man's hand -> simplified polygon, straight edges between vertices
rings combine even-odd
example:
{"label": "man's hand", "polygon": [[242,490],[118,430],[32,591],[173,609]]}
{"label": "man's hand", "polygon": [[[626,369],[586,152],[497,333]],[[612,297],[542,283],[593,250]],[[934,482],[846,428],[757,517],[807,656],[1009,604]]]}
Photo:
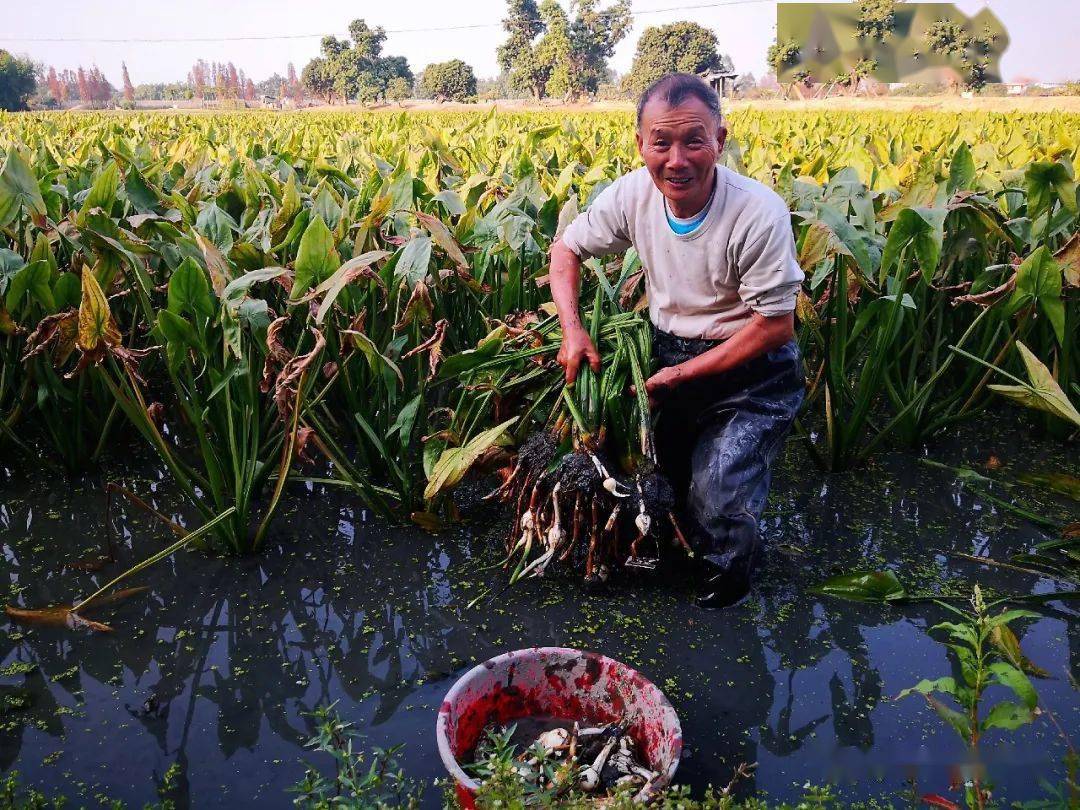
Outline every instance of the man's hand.
{"label": "man's hand", "polygon": [[680,383],[686,378],[680,366],[676,365],[659,370],[645,381],[646,392],[648,396],[650,407],[655,406],[660,402]]}
{"label": "man's hand", "polygon": [[564,330],[560,349],[557,356],[558,361],[565,371],[565,378],[568,385],[574,383],[580,369],[582,362],[587,362],[594,372],[599,373],[601,369],[601,358],[589,335],[582,326],[578,326]]}

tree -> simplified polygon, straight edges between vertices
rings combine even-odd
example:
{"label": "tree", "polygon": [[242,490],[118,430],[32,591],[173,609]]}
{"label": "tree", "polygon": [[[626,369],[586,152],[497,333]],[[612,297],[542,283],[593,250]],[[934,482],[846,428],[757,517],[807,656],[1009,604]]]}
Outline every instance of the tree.
{"label": "tree", "polygon": [[628,0],[620,0],[606,9],[598,9],[599,0],[577,0],[570,6],[575,15],[572,20],[557,0],[545,0],[538,8],[534,0],[508,0],[508,16],[502,21],[509,38],[497,49],[500,68],[507,73],[511,90],[531,93],[536,100],[548,95],[572,98],[585,93],[595,93],[600,83],[607,79],[607,62],[616,44],[628,34],[631,18]]}
{"label": "tree", "polygon": [[128,70],[126,66],[126,62],[122,62],[122,77],[123,97],[126,102],[134,102],[135,98],[135,89],[131,81]]}
{"label": "tree", "polygon": [[461,60],[455,59],[449,61],[431,64],[425,68],[419,79],[419,88],[422,95],[441,101],[450,100],[462,102],[477,95],[477,81],[472,67]]}
{"label": "tree", "polygon": [[16,57],[7,51],[0,49],[0,110],[14,111],[27,109],[27,100],[36,92],[37,83],[33,63],[28,59]]}
{"label": "tree", "polygon": [[304,85],[297,76],[294,65],[290,62],[287,66],[287,75],[288,95],[298,107],[302,105],[304,100]]}
{"label": "tree", "polygon": [[857,29],[853,36],[860,38],[871,38],[883,42],[892,34],[895,22],[895,0],[861,0],[857,25]]}
{"label": "tree", "polygon": [[188,83],[192,87],[194,99],[205,99],[207,88],[207,84],[209,77],[209,67],[204,60],[199,59],[193,66],[188,76]]}
{"label": "tree", "polygon": [[62,86],[55,67],[50,66],[47,77],[47,83],[51,96],[55,101],[60,102],[62,98]]}
{"label": "tree", "polygon": [[89,102],[91,96],[86,73],[82,66],[79,66],[77,70],[77,84],[79,99],[84,103]]}
{"label": "tree", "polygon": [[388,82],[385,95],[388,101],[400,102],[412,96],[413,92],[412,85],[403,77],[398,76],[393,78]]}
{"label": "tree", "polygon": [[778,77],[789,65],[795,62],[801,49],[800,45],[793,40],[782,42],[778,41],[771,45],[767,52],[767,63]]}
{"label": "tree", "polygon": [[570,35],[570,22],[566,13],[557,0],[543,0],[539,9],[546,31],[536,47],[536,57],[546,70],[546,79],[544,87],[544,95],[552,97],[561,97],[567,99],[574,95],[577,88],[574,59]]}
{"label": "tree", "polygon": [[[387,34],[381,27],[372,28],[361,18],[349,24],[350,39],[340,40],[333,35],[322,38],[320,55],[307,64],[302,72],[302,82],[304,87],[332,102],[334,95],[346,100],[356,97],[365,102],[387,97],[390,84],[394,79],[402,79],[411,87],[414,78],[403,56],[382,56],[382,46]],[[400,90],[400,84],[395,84],[395,91]]]}
{"label": "tree", "polygon": [[281,84],[285,79],[276,72],[269,77],[255,84],[256,94],[262,96],[269,96],[273,97],[277,95]]}
{"label": "tree", "polygon": [[959,61],[960,69],[967,87],[978,92],[986,85],[986,75],[990,62],[990,50],[997,36],[987,25],[979,35],[971,33],[959,23],[946,19],[938,19],[929,26],[924,35],[927,46],[930,50],[947,58]]}
{"label": "tree", "polygon": [[576,16],[571,26],[572,50],[577,73],[576,80],[579,90],[594,95],[600,85],[610,80],[607,61],[612,56],[615,46],[626,37],[632,24],[631,10],[629,0],[620,0],[605,10],[597,9],[598,0],[579,0],[576,4]]}
{"label": "tree", "polygon": [[533,39],[545,29],[535,0],[508,0],[508,15],[502,22],[508,36],[507,40],[497,48],[497,58],[501,69],[508,74],[509,86],[516,91],[530,93],[538,100],[542,95],[547,78],[546,72],[533,51]]}
{"label": "tree", "polygon": [[332,74],[329,69],[329,61],[322,57],[316,57],[306,64],[301,73],[301,80],[305,88],[313,94],[324,99],[328,104],[333,102],[334,83]]}
{"label": "tree", "polygon": [[225,70],[225,79],[226,97],[232,99],[238,99],[241,94],[241,86],[238,71],[233,62],[229,62]]}
{"label": "tree", "polygon": [[717,38],[711,30],[691,21],[681,21],[647,28],[640,37],[630,71],[625,81],[626,88],[638,94],[660,77],[671,72],[678,72],[695,74],[722,67],[724,58],[719,54]]}
{"label": "tree", "polygon": [[86,82],[88,89],[89,99],[92,103],[99,104],[104,104],[111,101],[116,91],[96,65],[86,72]]}

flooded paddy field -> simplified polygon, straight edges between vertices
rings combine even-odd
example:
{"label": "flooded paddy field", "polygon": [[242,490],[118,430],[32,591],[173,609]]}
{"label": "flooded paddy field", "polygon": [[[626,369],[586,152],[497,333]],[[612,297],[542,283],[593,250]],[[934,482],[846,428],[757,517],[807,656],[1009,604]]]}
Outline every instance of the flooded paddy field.
{"label": "flooded paddy field", "polygon": [[[115,629],[108,634],[19,625],[0,616],[0,771],[18,770],[23,783],[92,807],[104,796],[138,806],[155,800],[169,769],[179,805],[287,807],[307,764],[329,771],[330,758],[304,750],[315,707],[331,703],[358,728],[367,748],[405,743],[398,760],[409,776],[429,784],[444,774],[434,744],[435,715],[445,691],[473,663],[529,645],[565,645],[598,651],[634,666],[664,690],[682,719],[686,748],[677,779],[696,788],[727,783],[739,762],[758,762],[754,778],[742,787],[778,799],[801,796],[805,785],[831,782],[847,800],[945,792],[966,749],[919,697],[895,698],[922,678],[950,674],[946,648],[926,631],[948,614],[933,602],[898,605],[856,604],[810,594],[808,589],[837,572],[891,568],[910,591],[964,596],[976,582],[989,594],[1045,593],[1073,586],[1014,569],[981,565],[960,554],[1002,559],[1047,537],[1037,526],[972,493],[949,471],[919,463],[917,452],[887,452],[854,473],[822,474],[793,440],[778,468],[765,524],[767,551],[752,597],[726,612],[698,609],[683,576],[625,581],[602,593],[586,594],[575,580],[528,581],[468,610],[468,603],[490,586],[501,587],[499,534],[506,520],[497,511],[467,510],[464,525],[438,534],[375,522],[342,490],[294,484],[262,555],[225,560],[183,551],[124,584],[149,586],[148,591],[94,616]],[[169,543],[169,534],[142,512],[115,502],[112,517],[119,533],[116,561],[95,573],[68,567],[74,561],[101,553],[106,535],[104,481],[118,481],[170,516],[179,500],[156,464],[133,453],[127,461],[74,481],[18,455],[0,461],[0,581],[6,603],[27,608],[70,602]],[[1074,601],[1029,606],[1041,616],[1013,624],[1025,652],[1049,677],[1035,681],[1044,715],[1013,733],[989,732],[983,744],[984,761],[997,795],[1020,800],[1040,796],[1039,779],[1061,782],[1066,735],[1080,742],[1080,704],[1071,682],[1080,672],[1080,629]],[[1078,474],[1074,447],[1032,438],[1029,429],[999,418],[970,425],[928,451],[934,460],[984,471],[993,456],[1005,477],[1033,471]],[[1070,520],[1067,500],[1025,491],[1025,503],[1062,522]],[[441,791],[428,787],[424,805],[440,806]]]}

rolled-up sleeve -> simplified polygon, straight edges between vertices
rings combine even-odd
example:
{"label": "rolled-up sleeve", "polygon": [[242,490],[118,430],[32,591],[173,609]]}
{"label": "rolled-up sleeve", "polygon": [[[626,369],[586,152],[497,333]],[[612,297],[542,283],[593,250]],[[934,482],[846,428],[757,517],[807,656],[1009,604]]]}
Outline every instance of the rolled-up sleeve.
{"label": "rolled-up sleeve", "polygon": [[631,246],[627,215],[623,205],[623,177],[601,191],[586,210],[578,215],[565,230],[560,237],[564,245],[582,259],[624,252]]}
{"label": "rolled-up sleeve", "polygon": [[766,317],[782,315],[794,310],[798,292],[804,278],[804,274],[797,261],[789,213],[785,213],[773,221],[762,233],[758,233],[750,244],[744,248],[738,258],[739,292],[740,298],[754,311]]}

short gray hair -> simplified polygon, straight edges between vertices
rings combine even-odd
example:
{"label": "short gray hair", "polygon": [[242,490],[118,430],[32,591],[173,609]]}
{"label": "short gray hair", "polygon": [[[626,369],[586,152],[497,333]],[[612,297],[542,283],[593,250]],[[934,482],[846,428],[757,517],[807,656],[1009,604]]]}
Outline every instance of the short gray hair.
{"label": "short gray hair", "polygon": [[695,98],[705,104],[719,125],[722,116],[719,96],[712,87],[697,75],[685,73],[669,73],[651,83],[642,93],[637,103],[636,122],[640,128],[644,108],[652,99],[661,99],[671,107],[676,107],[689,98]]}

